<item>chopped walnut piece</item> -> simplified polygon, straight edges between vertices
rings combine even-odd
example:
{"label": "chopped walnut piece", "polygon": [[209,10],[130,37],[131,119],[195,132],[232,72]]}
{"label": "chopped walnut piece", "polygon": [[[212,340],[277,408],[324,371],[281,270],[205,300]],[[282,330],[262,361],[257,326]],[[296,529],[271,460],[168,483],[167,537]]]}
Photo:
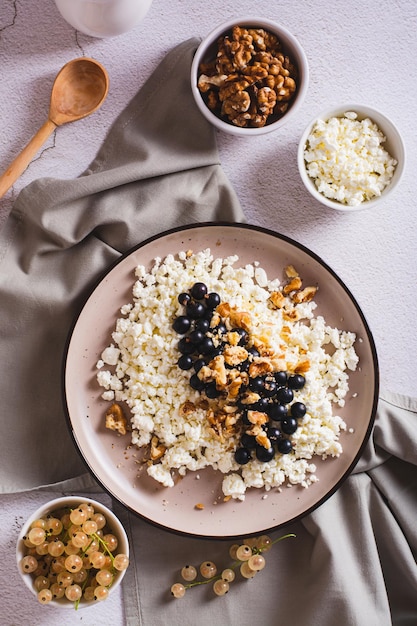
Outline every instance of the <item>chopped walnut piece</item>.
{"label": "chopped walnut piece", "polygon": [[307,358],[306,360],[300,361],[296,366],[293,371],[298,374],[302,374],[310,370],[311,364],[310,362]]}
{"label": "chopped walnut piece", "polygon": [[283,308],[285,305],[287,301],[285,297],[282,292],[278,291],[273,291],[275,292],[272,292],[269,299],[273,306],[279,309]]}
{"label": "chopped walnut piece", "polygon": [[220,317],[229,317],[231,311],[231,307],[229,303],[225,302],[223,302],[217,306],[216,311]]}
{"label": "chopped walnut piece", "polygon": [[286,285],[283,287],[283,291],[286,295],[291,293],[292,291],[296,291],[300,289],[302,285],[302,283],[301,279],[297,276],[297,277],[292,278],[290,282]]}
{"label": "chopped walnut piece", "polygon": [[263,447],[267,449],[271,448],[271,443],[265,432],[261,432],[260,434],[256,435],[255,439],[258,444]]}
{"label": "chopped walnut piece", "polygon": [[150,457],[152,461],[155,461],[160,459],[164,455],[166,451],[166,447],[164,445],[160,444],[158,438],[154,435],[151,440]]}
{"label": "chopped walnut piece", "polygon": [[299,277],[299,273],[298,272],[294,267],[293,265],[289,265],[285,267],[285,271],[286,275],[288,278],[292,278]]}
{"label": "chopped walnut piece", "polygon": [[262,425],[268,422],[269,419],[267,414],[266,413],[254,410],[250,410],[247,412],[247,416],[250,423],[256,425]]}
{"label": "chopped walnut piece", "polygon": [[270,359],[261,357],[256,357],[250,365],[249,368],[249,376],[252,378],[258,377],[273,371],[273,367]]}
{"label": "chopped walnut piece", "polygon": [[225,365],[225,359],[223,355],[217,355],[210,363],[210,367],[213,373],[213,377],[216,383],[216,386],[220,389],[224,389],[227,384],[227,375]]}
{"label": "chopped walnut piece", "polygon": [[185,403],[181,405],[180,410],[180,415],[185,416],[189,415],[194,412],[196,407],[195,407],[194,403],[190,401],[186,401]]}
{"label": "chopped walnut piece", "polygon": [[106,412],[105,417],[105,427],[108,429],[119,432],[119,434],[124,435],[127,433],[127,422],[122,408],[118,403],[113,403]]}
{"label": "chopped walnut piece", "polygon": [[194,508],[198,510],[204,510],[205,507],[203,503],[196,503]]}
{"label": "chopped walnut piece", "polygon": [[249,331],[251,327],[251,317],[249,313],[243,311],[239,311],[232,309],[229,316],[231,321],[232,325],[242,329],[246,331]]}
{"label": "chopped walnut piece", "polygon": [[[236,345],[228,345],[224,350],[223,354],[225,363],[231,366],[237,365],[245,361],[248,357],[248,352],[244,347]],[[231,334],[238,334],[236,333],[228,333]]]}
{"label": "chopped walnut piece", "polygon": [[309,286],[300,291],[299,291],[291,296],[292,301],[297,304],[311,301],[314,297],[317,291],[317,287],[311,286]]}
{"label": "chopped walnut piece", "polygon": [[201,74],[198,80],[198,87],[201,93],[207,92],[213,86],[220,87],[224,84],[227,79],[227,75],[208,76],[204,74]]}
{"label": "chopped walnut piece", "polygon": [[295,309],[289,310],[284,310],[283,313],[283,318],[285,321],[289,321],[294,322],[299,320],[300,316],[298,310],[294,308]]}

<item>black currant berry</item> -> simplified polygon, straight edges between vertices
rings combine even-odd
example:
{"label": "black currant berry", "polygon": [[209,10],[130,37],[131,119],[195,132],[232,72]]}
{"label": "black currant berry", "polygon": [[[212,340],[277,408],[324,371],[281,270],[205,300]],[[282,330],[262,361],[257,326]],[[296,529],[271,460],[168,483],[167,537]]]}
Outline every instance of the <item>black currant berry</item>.
{"label": "black currant berry", "polygon": [[251,459],[251,455],[250,450],[244,447],[240,447],[242,448],[237,448],[234,455],[235,459],[238,464],[243,465],[247,464]]}
{"label": "black currant berry", "polygon": [[296,390],[302,389],[303,388],[305,384],[305,377],[299,374],[295,374],[295,375],[290,376],[287,383],[289,388]]}
{"label": "black currant berry", "polygon": [[197,300],[201,300],[206,296],[207,292],[207,287],[204,283],[200,282],[196,282],[192,287],[190,291],[192,298],[196,299]]}
{"label": "black currant berry", "polygon": [[280,387],[277,391],[276,395],[276,399],[281,403],[284,404],[288,404],[292,401],[294,396],[292,390],[287,388],[288,387]]}
{"label": "black currant berry", "polygon": [[282,454],[286,454],[290,453],[292,449],[292,445],[290,440],[286,439],[280,439],[282,440],[278,441],[277,447],[278,451]]}
{"label": "black currant berry", "polygon": [[215,293],[216,292],[211,292],[205,297],[205,301],[206,305],[209,309],[214,309],[219,305],[221,300],[219,294]]}
{"label": "black currant berry", "polygon": [[268,412],[270,419],[277,421],[281,420],[287,416],[288,412],[288,410],[286,406],[282,404],[277,404],[273,403],[275,404],[270,405]]}
{"label": "black currant berry", "polygon": [[187,354],[183,354],[178,360],[177,363],[178,367],[183,370],[188,370],[192,368],[193,366],[193,360],[191,356]]}
{"label": "black currant berry", "polygon": [[175,332],[179,334],[183,334],[187,333],[191,326],[191,320],[187,317],[182,315],[177,317],[174,321],[172,326]]}
{"label": "black currant berry", "polygon": [[273,448],[272,447],[268,448],[258,445],[256,448],[256,456],[259,461],[264,462],[268,462],[272,460],[275,454],[275,452]]}
{"label": "black currant berry", "polygon": [[306,406],[301,402],[294,402],[291,406],[291,416],[295,418],[301,418],[305,416],[306,412]]}
{"label": "black currant berry", "polygon": [[291,417],[287,417],[281,421],[281,427],[282,431],[286,434],[292,434],[297,430],[298,426],[297,421],[295,418]]}

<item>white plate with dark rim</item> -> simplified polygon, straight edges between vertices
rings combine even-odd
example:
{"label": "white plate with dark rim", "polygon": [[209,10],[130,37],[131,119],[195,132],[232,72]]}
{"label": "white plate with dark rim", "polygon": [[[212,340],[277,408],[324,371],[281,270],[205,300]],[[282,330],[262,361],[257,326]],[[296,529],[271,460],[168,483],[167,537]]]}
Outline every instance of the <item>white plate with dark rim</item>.
{"label": "white plate with dark rim", "polygon": [[[105,490],[127,508],[152,524],[177,533],[198,537],[221,539],[265,533],[293,522],[314,510],[336,491],[354,468],[369,437],[376,413],[379,387],[378,362],[373,338],[363,314],[353,295],[331,268],[309,249],[282,235],[256,226],[208,223],[170,230],[147,240],[125,254],[108,271],[93,290],[77,318],[69,335],[63,366],[63,395],[69,426],[76,444],[88,468]],[[138,469],[134,448],[129,447],[130,438],[118,436],[104,427],[104,414],[109,405],[101,397],[102,390],[96,380],[96,364],[103,350],[109,343],[121,306],[131,301],[135,267],[140,264],[150,268],[154,258],[190,249],[196,252],[210,247],[216,257],[238,254],[241,265],[258,261],[271,278],[283,278],[284,267],[291,264],[297,268],[305,284],[318,284],[316,314],[322,314],[329,325],[356,333],[357,341],[355,345],[360,361],[357,371],[350,373],[350,388],[345,407],[337,411],[345,420],[351,432],[342,433],[343,454],[339,458],[315,459],[319,481],[307,488],[296,486],[269,491],[265,499],[263,489],[249,489],[244,501],[223,501],[221,491],[222,473],[206,469],[197,473],[190,472],[172,488],[165,488]],[[195,503],[203,503],[204,509],[196,510]]]}

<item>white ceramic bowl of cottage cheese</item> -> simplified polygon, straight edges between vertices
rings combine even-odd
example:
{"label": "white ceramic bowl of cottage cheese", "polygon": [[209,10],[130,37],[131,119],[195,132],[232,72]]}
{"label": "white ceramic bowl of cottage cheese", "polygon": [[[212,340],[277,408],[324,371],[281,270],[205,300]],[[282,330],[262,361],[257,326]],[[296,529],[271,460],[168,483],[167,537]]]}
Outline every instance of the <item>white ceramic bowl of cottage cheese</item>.
{"label": "white ceramic bowl of cottage cheese", "polygon": [[356,104],[347,104],[330,109],[323,112],[310,121],[300,139],[297,156],[299,173],[306,188],[315,199],[329,208],[347,212],[370,208],[374,208],[391,195],[399,184],[405,167],[405,147],[400,134],[394,123],[379,111],[370,107]]}

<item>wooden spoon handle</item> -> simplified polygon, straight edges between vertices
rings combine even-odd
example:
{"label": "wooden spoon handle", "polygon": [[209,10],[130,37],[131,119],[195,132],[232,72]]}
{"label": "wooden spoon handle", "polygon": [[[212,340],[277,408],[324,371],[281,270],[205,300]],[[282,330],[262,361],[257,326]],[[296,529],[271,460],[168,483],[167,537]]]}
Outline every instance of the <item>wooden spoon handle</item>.
{"label": "wooden spoon handle", "polygon": [[38,151],[55,129],[57,124],[48,119],[33,137],[22,151],[14,160],[0,177],[0,198],[4,195],[26,169],[29,164]]}

